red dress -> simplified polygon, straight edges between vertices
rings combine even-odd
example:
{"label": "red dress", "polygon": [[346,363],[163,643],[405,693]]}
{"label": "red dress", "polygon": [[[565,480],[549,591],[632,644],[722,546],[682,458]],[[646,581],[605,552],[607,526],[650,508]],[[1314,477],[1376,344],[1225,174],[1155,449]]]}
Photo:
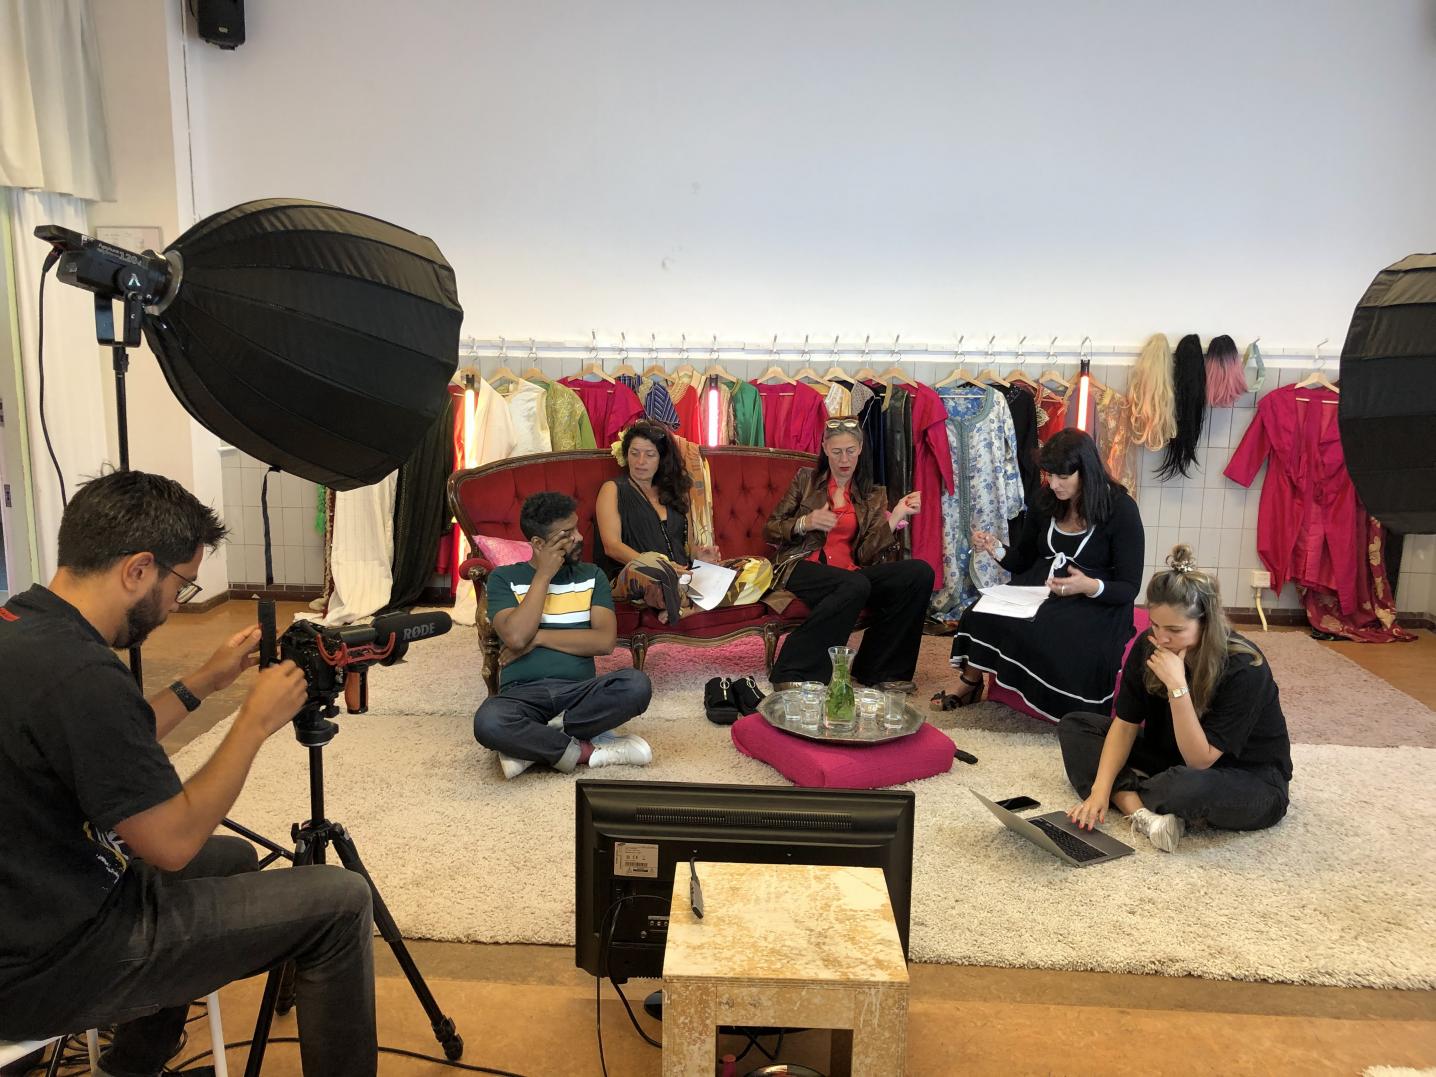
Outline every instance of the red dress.
{"label": "red dress", "polygon": [[798,450],[815,454],[821,451],[824,424],[827,414],[824,395],[809,385],[801,383],[772,385],[754,383],[762,400],[765,439],[768,447]]}
{"label": "red dress", "polygon": [[1261,495],[1257,537],[1258,553],[1272,576],[1272,589],[1278,592],[1288,579],[1298,584],[1313,628],[1371,643],[1415,638],[1395,625],[1394,601],[1384,564],[1384,528],[1365,511],[1346,469],[1338,425],[1338,394],[1325,389],[1288,386],[1269,392],[1258,404],[1256,414],[1223,474],[1247,487],[1270,456],[1271,461]]}
{"label": "red dress", "polygon": [[644,415],[643,405],[636,394],[624,384],[616,382],[589,381],[581,377],[560,378],[560,383],[573,389],[580,397],[588,413],[598,448],[605,449],[611,445],[628,425]]}
{"label": "red dress", "polygon": [[916,387],[912,404],[913,456],[913,489],[922,494],[922,508],[909,520],[912,558],[925,560],[934,569],[934,592],[943,587],[943,518],[941,496],[945,493],[951,494],[955,491],[951,451],[948,438],[947,413],[936,391],[926,385]]}

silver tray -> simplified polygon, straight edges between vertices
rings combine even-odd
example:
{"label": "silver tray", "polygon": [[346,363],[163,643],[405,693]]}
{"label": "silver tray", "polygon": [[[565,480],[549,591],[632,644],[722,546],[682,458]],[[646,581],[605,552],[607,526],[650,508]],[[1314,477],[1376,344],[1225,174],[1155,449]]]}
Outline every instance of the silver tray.
{"label": "silver tray", "polygon": [[857,724],[851,732],[838,734],[819,726],[818,730],[806,730],[799,726],[800,692],[790,689],[771,693],[760,702],[758,712],[775,728],[807,739],[825,743],[851,745],[867,745],[886,742],[908,736],[918,731],[924,723],[926,716],[909,702],[906,706],[904,723],[899,728],[889,729],[882,727],[882,713],[880,709],[875,727],[871,728]]}

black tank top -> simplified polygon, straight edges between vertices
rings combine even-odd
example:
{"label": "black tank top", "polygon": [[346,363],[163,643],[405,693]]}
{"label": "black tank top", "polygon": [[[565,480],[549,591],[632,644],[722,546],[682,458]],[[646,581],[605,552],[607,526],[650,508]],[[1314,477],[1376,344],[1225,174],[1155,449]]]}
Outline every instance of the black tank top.
{"label": "black tank top", "polygon": [[[661,520],[649,499],[632,484],[627,474],[616,476],[618,510],[621,524],[621,541],[638,552],[655,552],[663,554],[678,563],[688,564],[688,530],[686,513],[667,507],[667,521]],[[602,567],[610,578],[614,577],[624,566],[604,554]]]}

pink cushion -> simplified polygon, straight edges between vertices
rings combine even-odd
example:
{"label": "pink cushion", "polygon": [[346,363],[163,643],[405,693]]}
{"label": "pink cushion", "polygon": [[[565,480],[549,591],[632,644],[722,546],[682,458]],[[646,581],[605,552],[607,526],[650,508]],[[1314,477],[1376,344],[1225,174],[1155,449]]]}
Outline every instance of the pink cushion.
{"label": "pink cushion", "polygon": [[529,542],[482,535],[475,537],[475,543],[483,557],[495,567],[500,567],[527,561],[532,557],[532,548]]}
{"label": "pink cushion", "polygon": [[952,767],[955,745],[949,737],[926,722],[912,735],[888,742],[865,746],[825,745],[774,728],[761,715],[753,714],[739,719],[731,728],[732,743],[744,754],[768,764],[796,785],[809,787],[874,788],[897,785],[947,772]]}

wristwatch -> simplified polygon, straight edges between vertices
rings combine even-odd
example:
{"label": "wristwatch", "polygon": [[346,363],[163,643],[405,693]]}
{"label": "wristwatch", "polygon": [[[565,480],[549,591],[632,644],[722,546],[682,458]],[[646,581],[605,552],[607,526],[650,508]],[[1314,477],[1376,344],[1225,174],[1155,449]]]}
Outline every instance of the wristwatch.
{"label": "wristwatch", "polygon": [[179,679],[170,684],[169,688],[183,704],[188,712],[192,713],[200,707],[202,701],[192,693]]}
{"label": "wristwatch", "polygon": [[1189,687],[1184,686],[1177,689],[1169,691],[1169,699],[1175,700],[1187,695],[1189,692]]}

